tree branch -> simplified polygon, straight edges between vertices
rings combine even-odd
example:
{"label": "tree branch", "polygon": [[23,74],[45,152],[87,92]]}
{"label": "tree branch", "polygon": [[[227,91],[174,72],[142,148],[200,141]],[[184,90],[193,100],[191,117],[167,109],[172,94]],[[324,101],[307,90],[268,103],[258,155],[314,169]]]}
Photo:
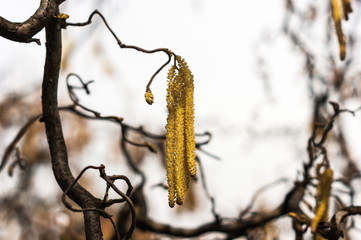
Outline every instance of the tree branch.
{"label": "tree branch", "polygon": [[[46,26],[46,57],[42,90],[42,99],[43,115],[42,120],[45,123],[46,133],[50,150],[53,171],[57,182],[64,192],[74,181],[74,178],[70,170],[68,163],[67,149],[63,135],[61,123],[58,110],[57,95],[58,80],[60,68],[62,43],[61,40],[61,27],[58,18],[51,18],[50,22]],[[100,208],[101,204],[101,200],[94,197],[86,190],[78,184],[75,184],[73,188],[69,192],[69,197],[74,201],[82,208]],[[102,234],[100,224],[100,216],[99,212],[93,211],[86,211],[84,214],[86,238],[89,240],[102,239]],[[57,3],[53,1],[49,1],[47,8],[48,13],[58,13],[58,7]]]}
{"label": "tree branch", "polygon": [[52,6],[56,4],[59,4],[64,1],[56,0],[41,0],[40,6],[34,14],[28,19],[22,23],[12,22],[0,16],[0,36],[8,39],[13,41],[20,42],[30,43],[35,41],[40,46],[40,40],[32,37],[39,32],[57,15],[55,10]]}

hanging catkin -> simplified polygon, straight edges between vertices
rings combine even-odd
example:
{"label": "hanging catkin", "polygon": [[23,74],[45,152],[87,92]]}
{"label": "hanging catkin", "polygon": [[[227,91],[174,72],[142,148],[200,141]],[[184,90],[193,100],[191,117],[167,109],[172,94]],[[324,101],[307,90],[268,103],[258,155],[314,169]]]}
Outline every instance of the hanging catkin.
{"label": "hanging catkin", "polygon": [[189,187],[190,181],[190,177],[196,175],[195,150],[194,117],[194,102],[193,104],[194,89],[193,76],[186,63],[180,56],[176,56],[176,61],[179,66],[178,70],[174,64],[170,69],[168,73],[167,105],[168,115],[166,129],[166,158],[167,164],[168,194],[169,206],[174,207],[175,203],[181,205],[184,200],[185,194]]}

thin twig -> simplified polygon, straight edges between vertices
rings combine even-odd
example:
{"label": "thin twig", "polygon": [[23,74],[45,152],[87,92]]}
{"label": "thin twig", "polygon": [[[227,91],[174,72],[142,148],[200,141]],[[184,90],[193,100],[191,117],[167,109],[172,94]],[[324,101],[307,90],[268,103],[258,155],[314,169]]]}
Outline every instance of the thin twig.
{"label": "thin twig", "polygon": [[277,180],[275,180],[275,181],[265,185],[260,188],[254,193],[252,198],[248,205],[241,213],[239,217],[242,218],[245,214],[249,213],[249,212],[252,208],[260,194],[274,185],[284,182],[288,181],[287,180],[286,178],[281,178]]}
{"label": "thin twig", "polygon": [[30,127],[34,123],[43,115],[41,113],[30,118],[26,124],[20,129],[13,140],[8,146],[6,149],[1,161],[0,167],[0,171],[2,170],[8,161],[11,154],[14,150],[16,147],[16,146]]}
{"label": "thin twig", "polygon": [[[84,168],[75,179],[71,185],[64,191],[62,196],[62,200],[65,206],[70,210],[74,212],[96,211],[100,213],[102,217],[108,218],[111,222],[114,228],[117,235],[117,239],[120,240],[119,232],[116,225],[112,219],[112,216],[103,209],[95,208],[87,208],[77,209],[73,207],[70,203],[66,201],[66,196],[70,190],[79,180],[85,172],[89,169],[95,169],[99,170],[101,176],[113,190],[119,194],[128,204],[131,210],[132,214],[132,223],[127,233],[127,240],[131,237],[135,227],[135,220],[136,218],[135,213],[135,209],[133,204],[127,194],[131,195],[132,187],[129,180],[125,176],[119,175],[115,175],[110,177],[106,175],[105,170],[105,165],[95,166],[91,166],[91,165]],[[125,181],[128,185],[128,190],[126,195],[121,191],[114,185],[113,181],[118,179],[126,180]]]}
{"label": "thin twig", "polygon": [[166,48],[159,48],[151,50],[147,50],[138,46],[130,45],[123,44],[118,37],[114,32],[108,23],[103,15],[97,10],[94,10],[90,15],[87,21],[86,22],[76,23],[66,23],[66,26],[85,26],[91,24],[93,16],[97,15],[101,18],[105,25],[116,41],[120,48],[124,48],[133,49],[144,53],[151,54],[158,52],[163,52],[167,54],[168,58],[166,62],[154,73],[148,82],[147,86],[146,87],[146,91],[150,91],[150,85],[152,84],[153,80],[165,66],[169,64],[171,60],[172,56],[176,57],[176,56],[173,52]]}
{"label": "thin twig", "polygon": [[202,183],[203,188],[206,194],[206,197],[210,200],[211,204],[211,211],[214,217],[216,222],[219,222],[221,219],[218,213],[216,213],[215,206],[215,201],[213,197],[210,193],[207,185],[206,180],[204,173],[203,167],[199,158],[199,157],[196,156],[196,159],[198,163],[200,175],[201,175]]}

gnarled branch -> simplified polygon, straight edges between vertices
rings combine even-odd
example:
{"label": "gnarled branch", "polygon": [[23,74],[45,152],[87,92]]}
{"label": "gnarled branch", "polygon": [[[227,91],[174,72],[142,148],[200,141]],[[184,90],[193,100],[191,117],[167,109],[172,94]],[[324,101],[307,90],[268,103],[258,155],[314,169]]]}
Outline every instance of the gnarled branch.
{"label": "gnarled branch", "polygon": [[1,36],[10,40],[18,42],[22,42],[26,43],[35,42],[40,46],[40,40],[32,37],[39,32],[53,20],[57,16],[57,12],[55,7],[53,6],[58,5],[66,0],[42,0],[39,7],[34,14],[25,21],[21,23],[12,22],[0,16],[0,36]]}

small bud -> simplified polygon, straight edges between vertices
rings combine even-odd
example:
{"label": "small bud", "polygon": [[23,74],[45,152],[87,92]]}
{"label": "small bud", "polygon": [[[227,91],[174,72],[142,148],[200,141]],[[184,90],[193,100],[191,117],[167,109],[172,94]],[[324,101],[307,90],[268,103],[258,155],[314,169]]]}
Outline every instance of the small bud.
{"label": "small bud", "polygon": [[147,147],[151,152],[156,153],[157,153],[157,149],[152,143],[148,142],[147,143]]}
{"label": "small bud", "polygon": [[70,16],[64,13],[59,13],[57,16],[58,19],[68,19],[69,17]]}
{"label": "small bud", "polygon": [[152,105],[154,101],[154,97],[151,91],[152,90],[148,90],[145,94],[145,96],[144,94],[146,102],[150,105]]}

